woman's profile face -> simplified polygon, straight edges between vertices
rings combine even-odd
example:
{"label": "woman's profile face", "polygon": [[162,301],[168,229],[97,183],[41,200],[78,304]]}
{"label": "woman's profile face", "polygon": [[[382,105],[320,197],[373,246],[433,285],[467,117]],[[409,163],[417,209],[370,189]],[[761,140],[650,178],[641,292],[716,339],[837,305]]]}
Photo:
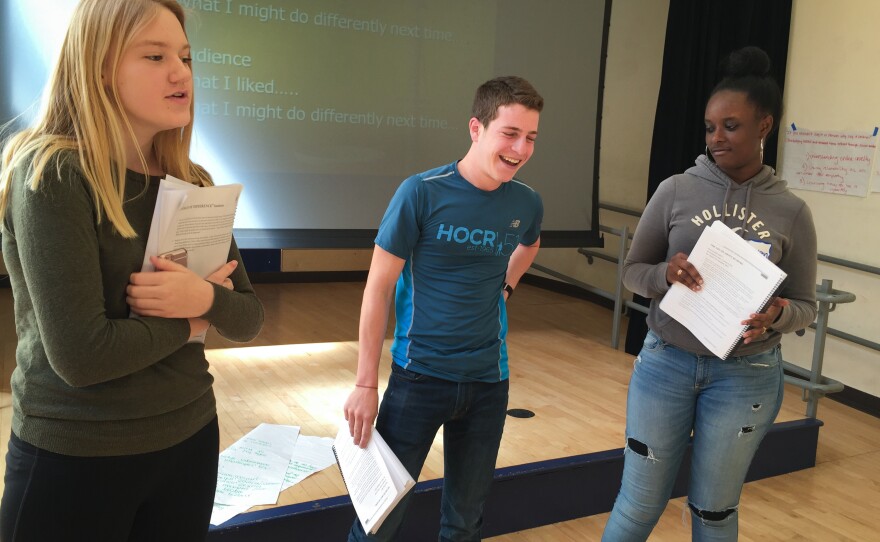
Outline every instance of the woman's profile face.
{"label": "woman's profile face", "polygon": [[772,118],[769,114],[761,116],[753,103],[749,102],[745,92],[728,90],[723,90],[716,93],[710,98],[705,111],[705,140],[711,156],[719,167],[736,182],[743,182],[756,174],[762,167],[761,142],[766,136],[772,124]]}
{"label": "woman's profile face", "polygon": [[186,126],[191,120],[190,108],[193,96],[193,84],[189,43],[179,21],[171,11],[162,7],[155,18],[134,36],[128,48],[123,53],[117,69],[117,86],[122,106],[133,128],[139,145],[149,145],[158,132]]}

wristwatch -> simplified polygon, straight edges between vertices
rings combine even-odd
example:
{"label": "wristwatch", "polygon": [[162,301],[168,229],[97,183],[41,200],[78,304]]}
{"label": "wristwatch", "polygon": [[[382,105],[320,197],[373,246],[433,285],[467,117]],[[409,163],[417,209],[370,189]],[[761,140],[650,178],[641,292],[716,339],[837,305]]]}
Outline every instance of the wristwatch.
{"label": "wristwatch", "polygon": [[514,288],[508,283],[506,281],[503,285],[503,290],[507,291],[508,295],[508,300],[513,294]]}

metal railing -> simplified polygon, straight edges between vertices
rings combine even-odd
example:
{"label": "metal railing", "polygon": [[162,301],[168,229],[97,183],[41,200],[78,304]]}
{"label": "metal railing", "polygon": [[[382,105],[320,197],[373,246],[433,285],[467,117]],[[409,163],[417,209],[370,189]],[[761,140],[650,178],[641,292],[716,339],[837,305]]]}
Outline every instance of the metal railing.
{"label": "metal railing", "polygon": [[784,361],[784,367],[790,374],[785,377],[786,382],[803,388],[803,401],[807,402],[806,415],[811,418],[815,418],[817,413],[819,399],[827,394],[842,391],[844,387],[842,383],[823,376],[822,371],[824,358],[825,340],[827,335],[829,314],[835,310],[837,304],[855,302],[855,295],[851,293],[833,289],[831,280],[825,278],[817,288],[818,315],[816,319],[813,352],[811,369],[809,371],[797,365]]}

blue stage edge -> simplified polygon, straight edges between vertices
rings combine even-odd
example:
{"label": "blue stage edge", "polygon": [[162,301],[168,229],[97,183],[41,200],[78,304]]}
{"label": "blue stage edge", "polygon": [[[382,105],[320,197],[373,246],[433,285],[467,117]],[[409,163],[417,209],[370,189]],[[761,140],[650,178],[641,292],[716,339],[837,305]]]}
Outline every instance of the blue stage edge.
{"label": "blue stage edge", "polygon": [[[484,516],[483,537],[490,537],[610,511],[619,488],[623,466],[623,448],[498,469]],[[348,496],[343,496],[243,514],[210,531],[208,542],[310,542],[343,541],[355,515]],[[748,474],[747,482],[805,469],[815,466],[819,428],[824,424],[814,418],[775,424],[762,443]],[[441,479],[417,483],[400,539],[410,542],[432,542],[437,540],[438,533]],[[690,460],[689,453],[683,462],[673,493],[673,498],[686,494]]]}

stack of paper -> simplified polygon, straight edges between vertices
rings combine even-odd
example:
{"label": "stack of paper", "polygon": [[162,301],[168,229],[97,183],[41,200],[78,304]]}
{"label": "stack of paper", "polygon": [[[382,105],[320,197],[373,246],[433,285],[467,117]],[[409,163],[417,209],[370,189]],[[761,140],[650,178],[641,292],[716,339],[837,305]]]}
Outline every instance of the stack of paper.
{"label": "stack of paper", "polygon": [[366,448],[355,445],[349,431],[348,423],[344,423],[340,428],[333,446],[334,453],[357,515],[366,533],[375,533],[399,501],[415,484],[413,479],[390,449],[378,431],[374,430]]}
{"label": "stack of paper", "polygon": [[[142,273],[156,270],[150,261],[150,257],[168,253],[183,251],[187,267],[201,277],[207,277],[226,263],[231,245],[233,225],[238,202],[242,189],[242,184],[205,187],[200,187],[168,175],[160,183],[142,266]],[[205,342],[206,333],[193,337],[188,342]]]}
{"label": "stack of paper", "polygon": [[757,250],[720,221],[704,229],[687,260],[694,265],[704,281],[700,290],[695,292],[678,282],[674,283],[659,304],[659,308],[681,323],[709,350],[721,359],[726,359],[748,327],[740,323],[764,308],[787,275]]}
{"label": "stack of paper", "polygon": [[242,190],[241,184],[206,187],[200,187],[170,176],[161,180],[146,247],[142,270],[147,271],[154,270],[149,257],[182,248],[188,251],[188,268],[205,278],[226,263],[232,238],[232,229],[238,201]]}

